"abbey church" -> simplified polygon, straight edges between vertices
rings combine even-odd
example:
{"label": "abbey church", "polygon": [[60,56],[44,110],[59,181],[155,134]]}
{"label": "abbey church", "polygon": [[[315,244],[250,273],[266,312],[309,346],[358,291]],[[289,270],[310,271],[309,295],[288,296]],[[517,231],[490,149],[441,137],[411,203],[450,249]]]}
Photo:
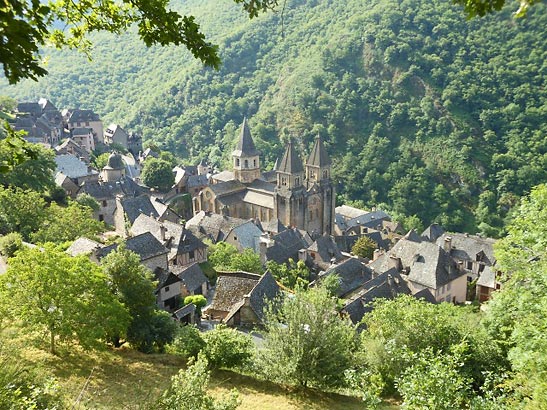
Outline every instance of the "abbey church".
{"label": "abbey church", "polygon": [[332,233],[334,222],[335,192],[331,177],[331,161],[323,145],[321,138],[317,137],[305,164],[297,153],[292,142],[288,143],[281,161],[276,162],[274,171],[262,173],[260,166],[260,152],[256,149],[246,120],[244,120],[236,147],[232,154],[233,171],[225,171],[212,177],[213,183],[203,189],[193,200],[194,214],[204,211],[245,219],[257,219],[264,224],[277,220],[287,227],[295,227],[306,231],[313,236]]}

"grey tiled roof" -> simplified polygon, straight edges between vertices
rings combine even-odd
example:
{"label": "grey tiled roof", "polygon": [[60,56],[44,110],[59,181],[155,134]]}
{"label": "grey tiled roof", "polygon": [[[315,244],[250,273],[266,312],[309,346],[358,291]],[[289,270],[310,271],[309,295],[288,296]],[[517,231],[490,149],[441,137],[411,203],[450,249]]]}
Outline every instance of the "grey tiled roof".
{"label": "grey tiled roof", "polygon": [[438,237],[436,242],[439,246],[443,246],[446,238],[451,237],[451,248],[450,255],[459,260],[470,261],[475,261],[479,260],[490,266],[494,265],[495,261],[493,246],[496,241],[494,239],[461,233],[446,233],[446,232],[439,237]]}
{"label": "grey tiled roof", "polygon": [[330,268],[320,277],[321,280],[330,275],[336,274],[339,278],[340,285],[337,294],[339,297],[343,297],[348,294],[354,291],[358,288],[372,279],[373,273],[372,269],[371,269],[361,262],[356,258],[349,258],[341,263]]}
{"label": "grey tiled roof", "polygon": [[120,181],[112,182],[104,182],[102,183],[85,181],[81,186],[78,194],[86,193],[98,200],[108,199],[112,199],[116,197],[116,195],[123,195],[127,197],[132,197],[147,192],[148,189],[137,184],[130,177],[123,177]]}
{"label": "grey tiled roof", "polygon": [[189,303],[191,304],[186,305],[179,309],[174,312],[173,315],[179,321],[185,317],[195,312],[196,308],[195,304]]}
{"label": "grey tiled roof", "polygon": [[224,182],[233,180],[235,179],[234,172],[232,171],[226,170],[219,173],[214,174],[212,177],[213,180],[222,181]]}
{"label": "grey tiled roof", "polygon": [[324,262],[330,262],[333,258],[338,261],[343,258],[343,257],[334,240],[330,236],[325,234],[317,239],[308,249],[309,251],[316,252]]}
{"label": "grey tiled roof", "polygon": [[84,237],[80,237],[73,242],[66,251],[66,252],[72,256],[76,256],[82,254],[86,254],[94,252],[99,249],[102,245],[94,241]]}
{"label": "grey tiled roof", "polygon": [[371,302],[378,298],[388,299],[392,299],[402,294],[412,294],[406,283],[396,271],[392,269],[379,275],[375,278],[365,283],[362,290],[347,301],[343,311],[349,314],[350,318],[354,324],[360,323],[364,315],[373,309]]}
{"label": "grey tiled roof", "polygon": [[156,288],[156,292],[159,292],[160,289],[175,283],[180,282],[180,278],[176,275],[171,272],[160,267],[157,267],[153,273],[154,277],[157,282]]}
{"label": "grey tiled roof", "polygon": [[[126,248],[136,253],[140,256],[141,262],[146,260],[162,254],[167,254],[168,251],[151,233],[148,232],[132,237],[126,240]],[[100,260],[118,247],[118,244],[115,244],[102,248],[98,252],[98,256]]]}
{"label": "grey tiled roof", "polygon": [[74,122],[83,122],[96,121],[100,121],[100,119],[98,115],[91,110],[87,110],[75,109],[74,110],[73,109],[69,118],[69,122],[73,123]]}
{"label": "grey tiled roof", "polygon": [[286,263],[291,258],[296,261],[298,258],[298,253],[300,249],[306,249],[309,245],[304,238],[300,231],[293,229],[287,229],[274,236],[273,235],[274,245],[266,249],[266,256],[267,260],[272,260],[278,263]]}
{"label": "grey tiled roof", "polygon": [[331,161],[323,145],[322,139],[318,135],[314,144],[314,146],[307,160],[307,164],[312,166],[321,167],[327,166],[331,164]]}
{"label": "grey tiled roof", "polygon": [[268,232],[273,234],[277,234],[288,229],[284,226],[279,219],[275,218],[273,218],[268,222],[264,222],[262,223],[262,227],[263,231]]}
{"label": "grey tiled roof", "polygon": [[445,231],[440,225],[433,223],[435,224],[432,224],[422,232],[421,236],[430,241],[431,242],[436,242],[439,237],[445,233]]}
{"label": "grey tiled roof", "polygon": [[382,255],[376,260],[370,263],[370,266],[378,272],[384,272],[390,268],[390,255],[392,255],[401,261],[402,268],[407,271],[409,280],[432,289],[437,289],[466,273],[459,269],[455,261],[441,248],[437,245],[422,239],[420,236],[408,235],[399,241],[387,254]]}
{"label": "grey tiled roof", "polygon": [[218,197],[228,194],[233,194],[234,192],[243,191],[246,189],[246,186],[238,180],[229,180],[231,181],[222,182],[215,184],[209,185],[210,188],[215,194]]}
{"label": "grey tiled roof", "polygon": [[242,301],[244,296],[250,293],[250,292],[256,285],[260,279],[260,275],[242,272],[219,272],[214,296],[211,304],[208,309],[230,312],[235,304]]}
{"label": "grey tiled roof", "polygon": [[61,172],[71,178],[79,178],[88,175],[89,173],[88,167],[86,163],[82,161],[78,158],[73,155],[69,154],[64,154],[60,155],[57,155],[54,159],[56,163],[56,172]]}
{"label": "grey tiled roof", "polygon": [[477,285],[487,287],[493,289],[497,288],[496,287],[496,274],[494,270],[493,270],[491,266],[485,266],[483,271],[480,274],[477,283]]}
{"label": "grey tiled roof", "polygon": [[282,172],[287,174],[291,174],[302,173],[304,169],[302,161],[298,154],[296,153],[292,140],[287,145],[283,156],[280,163],[279,163],[277,171]]}
{"label": "grey tiled roof", "polygon": [[280,291],[279,286],[270,272],[268,270],[260,279],[254,288],[250,291],[250,303],[251,307],[257,316],[260,322],[262,322],[264,318],[264,312],[267,302],[275,299],[279,295]]}
{"label": "grey tiled roof", "polygon": [[208,177],[205,175],[190,175],[187,180],[187,186],[188,188],[192,188],[204,186],[208,185],[209,183]]}
{"label": "grey tiled roof", "polygon": [[121,200],[121,204],[126,215],[131,225],[142,212],[146,215],[157,217],[159,216],[155,208],[152,204],[150,198],[146,195],[142,195],[132,198],[126,198]]}
{"label": "grey tiled roof", "polygon": [[89,135],[92,131],[92,129],[91,128],[87,128],[81,127],[79,128],[74,128],[72,131],[72,135]]}
{"label": "grey tiled roof", "polygon": [[222,240],[236,227],[249,222],[245,220],[201,211],[192,218],[186,222],[186,228],[192,231],[192,232],[200,237],[209,237],[215,241]]}
{"label": "grey tiled roof", "polygon": [[177,275],[182,281],[187,289],[191,292],[195,291],[203,285],[203,283],[207,283],[208,281],[207,277],[204,274],[198,263],[194,263],[180,271],[174,271]]}

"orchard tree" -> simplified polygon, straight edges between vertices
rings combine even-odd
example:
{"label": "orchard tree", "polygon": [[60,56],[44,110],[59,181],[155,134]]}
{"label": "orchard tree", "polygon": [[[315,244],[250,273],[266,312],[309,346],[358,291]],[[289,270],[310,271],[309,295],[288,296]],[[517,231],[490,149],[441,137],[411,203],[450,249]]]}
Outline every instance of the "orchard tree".
{"label": "orchard tree", "polygon": [[365,258],[372,259],[374,254],[374,250],[378,248],[378,244],[370,238],[366,236],[361,236],[355,243],[352,248],[351,251],[354,255]]}
{"label": "orchard tree", "polygon": [[4,275],[0,275],[0,301],[5,305],[3,310],[14,320],[19,322],[31,331],[48,331],[50,352],[55,353],[56,340],[67,341],[78,341],[83,348],[100,347],[110,334],[123,331],[129,323],[129,316],[126,310],[111,291],[108,285],[107,278],[98,266],[93,263],[85,256],[72,257],[48,243],[43,249],[35,248],[25,248],[19,251],[15,257],[11,259],[8,270]]}
{"label": "orchard tree", "polygon": [[148,186],[159,190],[163,192],[168,190],[174,185],[174,175],[172,171],[172,166],[166,161],[154,158],[149,158],[144,164],[141,176],[143,183]]}
{"label": "orchard tree", "polygon": [[171,385],[163,394],[160,400],[153,408],[159,410],[191,409],[194,410],[235,410],[239,404],[236,391],[231,391],[228,396],[218,399],[212,397],[208,392],[208,388],[210,377],[210,372],[208,369],[208,361],[204,358],[200,356],[197,361],[192,364],[185,370],[180,370],[178,374],[172,377],[171,381]]}
{"label": "orchard tree", "polygon": [[155,290],[156,286],[148,269],[140,263],[140,259],[137,254],[120,245],[116,250],[109,253],[101,262],[102,268],[109,279],[112,292],[125,307],[128,311],[131,318],[129,324],[123,332],[113,333],[111,338],[115,345],[119,346],[123,337],[140,351],[151,352],[155,348],[161,351],[167,343],[173,341],[176,330],[176,325],[169,315],[165,312],[158,311],[156,304]]}
{"label": "orchard tree", "polygon": [[265,347],[259,352],[258,365],[265,377],[279,382],[304,386],[312,385],[323,388],[336,388],[345,383],[344,372],[352,365],[356,336],[354,328],[349,320],[338,315],[337,304],[326,289],[319,287],[306,290],[297,290],[294,297],[285,297],[281,303],[272,303],[266,311],[265,326]]}
{"label": "orchard tree", "polygon": [[32,239],[36,242],[42,243],[47,242],[59,243],[69,241],[73,241],[79,237],[83,236],[88,237],[93,237],[100,233],[105,231],[105,226],[103,222],[98,221],[93,218],[92,209],[77,202],[72,202],[66,207],[62,207],[52,202],[50,207],[46,209],[46,217],[44,218],[41,226],[37,232],[31,235]]}
{"label": "orchard tree", "polygon": [[12,232],[19,232],[22,236],[24,240],[29,240],[31,233],[39,229],[46,217],[45,202],[39,193],[18,188],[11,188],[5,189],[0,186],[0,233],[4,234]]}

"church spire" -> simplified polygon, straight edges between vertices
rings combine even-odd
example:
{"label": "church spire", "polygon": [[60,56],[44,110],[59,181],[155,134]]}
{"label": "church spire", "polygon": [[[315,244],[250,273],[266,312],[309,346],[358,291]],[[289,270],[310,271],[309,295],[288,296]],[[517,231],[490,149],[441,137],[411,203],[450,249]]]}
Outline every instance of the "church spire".
{"label": "church spire", "polygon": [[302,162],[295,150],[292,138],[287,145],[282,159],[277,168],[277,172],[282,172],[286,174],[293,174],[302,173],[304,170]]}
{"label": "church spire", "polygon": [[306,165],[311,166],[322,168],[322,167],[326,167],[331,165],[331,161],[329,156],[325,149],[321,138],[319,134],[318,134],[315,140],[314,146],[307,160]]}
{"label": "church spire", "polygon": [[259,153],[255,147],[254,142],[251,135],[249,127],[248,128],[247,118],[245,117],[242,124],[240,133],[238,141],[235,149],[232,154],[233,156],[242,157],[249,157],[259,155]]}

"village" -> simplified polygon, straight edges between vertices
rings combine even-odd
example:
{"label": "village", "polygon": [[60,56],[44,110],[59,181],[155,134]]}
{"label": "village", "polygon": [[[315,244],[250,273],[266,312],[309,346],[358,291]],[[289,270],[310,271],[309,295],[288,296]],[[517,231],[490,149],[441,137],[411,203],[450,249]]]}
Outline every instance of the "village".
{"label": "village", "polygon": [[[58,110],[51,101],[42,98],[37,102],[19,103],[12,125],[16,131],[27,131],[27,141],[51,147],[56,153],[55,183],[72,199],[88,194],[100,205],[93,217],[112,229],[106,235],[119,237],[128,249],[139,255],[142,264],[150,270],[157,282],[156,295],[158,307],[169,312],[179,322],[199,325],[223,323],[235,327],[253,327],[262,325],[265,305],[282,293],[292,291],[279,283],[268,269],[263,275],[253,272],[219,272],[214,276],[207,274],[208,244],[228,243],[241,252],[249,249],[258,255],[263,266],[272,261],[281,265],[302,262],[310,272],[310,288],[336,274],[339,284],[336,292],[342,303],[341,313],[358,326],[375,298],[391,299],[403,293],[433,303],[461,304],[487,301],[493,292],[500,289],[500,277],[493,254],[494,239],[462,233],[448,232],[435,223],[422,232],[406,231],[384,211],[377,209],[366,211],[345,205],[335,206],[335,186],[331,178],[331,160],[320,138],[316,138],[313,148],[303,162],[291,140],[273,170],[263,171],[260,165],[260,153],[255,147],[247,120],[243,120],[232,156],[233,169],[219,171],[204,160],[194,166],[176,166],[172,169],[175,183],[166,193],[143,185],[139,175],[146,161],[159,155],[152,147],[143,150],[142,137],[115,124],[105,127],[97,114],[90,110],[72,109]],[[120,242],[107,245],[81,236],[66,251],[73,256],[84,254],[97,263],[116,248]],[[375,249],[367,256],[353,253],[354,245],[363,237],[369,238]],[[96,170],[89,159],[97,152],[109,154],[106,166]],[[184,304],[185,297],[201,294],[208,301],[203,309],[192,303]]]}

